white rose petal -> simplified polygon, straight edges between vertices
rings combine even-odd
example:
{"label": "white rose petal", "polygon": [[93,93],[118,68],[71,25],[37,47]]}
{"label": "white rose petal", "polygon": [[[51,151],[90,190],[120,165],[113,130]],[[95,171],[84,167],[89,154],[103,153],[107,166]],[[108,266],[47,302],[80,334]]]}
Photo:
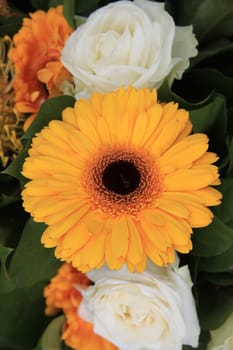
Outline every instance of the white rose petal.
{"label": "white rose petal", "polygon": [[127,86],[132,85],[137,88],[150,87],[158,88],[167,77],[170,85],[176,79],[180,79],[184,71],[189,65],[189,59],[197,54],[197,41],[192,30],[192,26],[176,27],[172,18],[164,8],[164,4],[145,0],[125,1],[124,0],[109,4],[95,11],[88,17],[86,22],[78,27],[67,40],[62,52],[62,63],[73,75],[76,87],[76,97],[91,93],[95,90],[102,92],[114,90],[123,85]]}
{"label": "white rose petal", "polygon": [[83,299],[78,311],[80,316],[89,322],[93,323],[95,332],[107,339],[122,350],[181,350],[183,344],[187,344],[196,347],[198,343],[199,334],[200,330],[196,313],[195,306],[191,290],[191,281],[188,268],[183,266],[181,273],[177,267],[160,268],[148,263],[148,269],[141,274],[137,273],[131,274],[125,266],[120,271],[111,271],[104,267],[98,270],[89,272],[88,277],[94,281],[96,285],[90,286],[87,290],[82,291]]}

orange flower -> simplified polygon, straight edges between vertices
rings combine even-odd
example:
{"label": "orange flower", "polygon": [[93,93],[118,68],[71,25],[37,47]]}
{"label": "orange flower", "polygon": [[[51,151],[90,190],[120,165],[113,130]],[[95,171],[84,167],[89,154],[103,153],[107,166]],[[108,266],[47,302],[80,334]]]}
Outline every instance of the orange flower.
{"label": "orange flower", "polygon": [[77,315],[77,309],[73,309],[70,313],[66,315],[67,321],[64,327],[63,331],[62,338],[67,345],[74,349],[79,350],[87,350],[91,349],[100,350],[117,350],[118,348],[102,337],[98,335],[93,332],[93,325],[85,321]]}
{"label": "orange flower", "polygon": [[[10,50],[9,57],[15,65],[15,78],[14,87],[16,92],[15,101],[15,108],[18,113],[30,113],[35,115],[39,109],[42,102],[49,97],[62,94],[61,85],[63,79],[70,80],[71,78],[68,72],[62,65],[60,61],[61,51],[67,39],[73,30],[66,21],[62,13],[62,5],[56,8],[51,8],[48,12],[40,11],[30,14],[30,18],[25,18],[22,27],[13,39],[15,47]],[[56,65],[51,66],[48,64],[52,62]]]}
{"label": "orange flower", "polygon": [[89,349],[104,350],[116,350],[117,348],[108,341],[93,332],[93,325],[85,321],[78,316],[77,310],[82,299],[80,292],[74,286],[79,286],[85,288],[92,283],[84,274],[73,268],[71,264],[65,263],[60,268],[56,276],[52,278],[50,284],[45,288],[44,293],[46,300],[46,306],[45,313],[51,316],[56,314],[61,310],[63,311],[66,317],[66,322],[63,328],[61,339],[62,338],[67,345],[74,349],[83,350]]}

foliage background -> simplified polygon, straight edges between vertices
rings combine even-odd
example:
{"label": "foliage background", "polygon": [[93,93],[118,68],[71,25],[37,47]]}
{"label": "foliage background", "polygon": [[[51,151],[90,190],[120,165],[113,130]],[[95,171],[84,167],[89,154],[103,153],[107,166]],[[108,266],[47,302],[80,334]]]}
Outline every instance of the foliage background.
{"label": "foliage background", "polygon": [[[181,255],[181,263],[189,265],[194,283],[193,292],[195,297],[202,333],[198,350],[205,350],[209,339],[209,331],[220,326],[233,311],[233,64],[233,0],[165,0],[166,7],[178,25],[187,25],[192,24],[199,43],[199,55],[191,60],[191,65],[181,81],[175,81],[171,91],[165,83],[159,90],[159,98],[164,101],[176,100],[183,107],[190,111],[190,116],[194,126],[194,132],[205,132],[210,138],[210,150],[215,152],[220,156],[219,165],[222,183],[220,187],[224,197],[222,205],[214,208],[215,218],[212,224],[203,229],[194,229],[198,234],[193,235],[193,249],[190,255]],[[21,168],[33,135],[52,119],[60,119],[63,108],[74,104],[74,99],[67,96],[50,98],[42,106],[36,119],[22,138],[24,150],[5,170],[1,165],[0,184],[0,350],[59,350],[67,348],[59,341],[59,334],[63,321],[63,315],[52,319],[44,315],[43,287],[56,272],[60,262],[53,258],[53,249],[44,249],[40,243],[40,238],[45,226],[34,222],[22,208],[20,192],[26,180],[20,175]],[[13,36],[21,26],[22,20],[28,13],[40,9],[47,10],[60,4],[64,4],[64,14],[67,20],[73,27],[97,8],[105,5],[111,1],[85,0],[39,0],[21,1],[14,0],[7,2],[11,10],[11,16],[3,16],[0,12],[0,36],[8,35]],[[185,350],[192,348],[184,345]]]}

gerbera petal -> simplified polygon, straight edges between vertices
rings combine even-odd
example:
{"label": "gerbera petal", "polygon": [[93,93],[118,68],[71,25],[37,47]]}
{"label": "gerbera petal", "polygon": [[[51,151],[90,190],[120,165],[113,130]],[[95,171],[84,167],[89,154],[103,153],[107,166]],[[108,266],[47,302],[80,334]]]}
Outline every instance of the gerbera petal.
{"label": "gerbera petal", "polygon": [[219,158],[215,153],[211,152],[207,152],[200,157],[200,158],[195,161],[195,165],[206,165],[211,164],[216,162]]}
{"label": "gerbera petal", "polygon": [[103,117],[99,117],[97,121],[97,127],[98,133],[100,138],[103,143],[110,144],[112,141],[112,139],[110,131],[108,125],[106,121]]}
{"label": "gerbera petal", "polygon": [[[65,152],[70,151],[70,148],[68,144],[63,139],[59,138],[57,134],[52,130],[48,127],[44,127],[46,128],[42,129],[40,134],[37,135],[39,136],[33,139],[33,144],[35,141],[35,147],[37,142],[38,145],[42,140],[41,141],[41,137],[42,137],[49,142],[50,145],[53,145],[59,148]],[[37,139],[38,137],[38,141]]]}
{"label": "gerbera petal", "polygon": [[[146,145],[150,150],[150,148],[153,144],[153,143],[157,138],[160,134],[164,127],[174,118],[174,114],[176,113],[179,105],[172,102],[169,103],[163,106],[162,111],[162,115],[157,126],[148,142],[147,141]],[[151,116],[153,116],[153,111],[151,111]]]}
{"label": "gerbera petal", "polygon": [[59,246],[60,247],[62,241],[62,237],[60,237],[54,238],[49,235],[50,229],[50,227],[47,227],[43,233],[41,237],[41,242],[46,248],[50,248]]}
{"label": "gerbera petal", "polygon": [[134,126],[131,140],[132,144],[136,146],[140,145],[143,138],[147,129],[148,121],[148,116],[146,112],[142,112],[144,113],[139,114]]}
{"label": "gerbera petal", "polygon": [[180,203],[178,201],[172,200],[166,197],[166,194],[164,194],[163,197],[157,199],[157,203],[159,208],[168,213],[178,217],[187,218],[189,217],[189,211]]}
{"label": "gerbera petal", "polygon": [[146,112],[148,116],[147,124],[148,122],[148,124],[142,139],[141,144],[146,144],[150,138],[154,133],[155,129],[156,129],[158,124],[160,121],[162,114],[163,110],[161,105],[159,104],[154,104],[156,105],[152,105]]}
{"label": "gerbera petal", "polygon": [[[192,227],[203,227],[209,225],[211,222],[213,217],[213,213],[201,203],[199,203],[198,198],[195,198],[195,196],[189,194],[175,193],[167,193],[164,197],[168,199],[173,197],[171,204],[175,202],[175,203],[179,204],[185,209],[186,209],[187,214],[185,217]],[[160,207],[161,209],[165,209],[161,206]],[[172,210],[170,212],[172,215]],[[170,211],[165,210],[168,212]]]}
{"label": "gerbera petal", "polygon": [[190,240],[186,243],[188,244],[182,245],[174,244],[174,249],[181,253],[187,253],[192,250],[192,241]]}
{"label": "gerbera petal", "polygon": [[215,181],[218,177],[217,171],[216,167],[211,166],[205,166],[195,168],[187,169],[180,169],[174,172],[167,175],[164,179],[164,183],[166,187],[167,191],[185,191],[196,190],[207,186]]}
{"label": "gerbera petal", "polygon": [[[74,106],[74,112],[76,116],[78,124],[79,126],[79,119],[84,119],[82,118],[89,120],[94,126],[96,123],[96,119],[97,117],[95,109],[94,109],[89,101],[85,99],[80,99],[77,104],[77,100]],[[84,124],[83,127],[85,127]]]}
{"label": "gerbera petal", "polygon": [[[161,156],[160,161],[160,166],[163,173],[184,167],[201,157],[205,153],[208,148],[208,139],[206,135],[202,134],[192,134],[194,135],[188,136],[174,145],[166,152]],[[169,167],[167,168],[168,163]]]}
{"label": "gerbera petal", "polygon": [[116,103],[115,93],[110,93],[106,95],[105,95],[103,99],[102,111],[102,115],[106,121],[109,129],[112,136],[113,138],[116,133],[115,129],[119,122],[119,120],[117,120],[117,115],[118,111],[117,108],[119,108],[119,104]]}
{"label": "gerbera petal", "polygon": [[33,216],[37,216],[43,218],[44,218],[45,223],[47,221],[46,218],[47,218],[51,215],[61,212],[69,213],[73,211],[75,206],[76,206],[78,200],[76,198],[72,200],[71,199],[67,199],[57,200],[55,204],[53,198],[49,197],[50,198],[46,198],[46,206],[44,205],[44,201],[35,201],[33,197],[33,201],[31,204],[31,211],[33,214]]}
{"label": "gerbera petal", "polygon": [[56,250],[56,255],[58,258],[65,259],[69,258],[72,255],[76,253],[91,239],[92,239],[92,234],[88,231],[86,223],[82,220],[83,221],[80,221],[78,227],[77,225],[72,228],[68,231],[66,233],[65,238],[64,236],[61,244],[59,248],[58,246]]}
{"label": "gerbera petal", "polygon": [[207,206],[213,206],[217,205],[221,203],[222,196],[221,192],[220,192],[215,189],[211,187],[206,187],[199,190],[193,191],[192,194],[196,195],[203,204]]}
{"label": "gerbera petal", "polygon": [[122,143],[124,143],[126,146],[129,141],[129,136],[131,136],[129,132],[129,117],[127,113],[128,112],[126,112],[122,114],[121,117],[118,122],[115,126],[116,134],[116,138],[117,142]]}
{"label": "gerbera petal", "polygon": [[91,96],[90,101],[91,104],[93,109],[95,109],[95,110],[100,117],[102,115],[102,111],[103,101],[104,95],[98,92],[94,92]]}
{"label": "gerbera petal", "polygon": [[[74,228],[73,232],[74,231],[78,232],[79,230],[79,225],[81,225],[80,220],[84,215],[88,212],[89,208],[88,206],[83,206],[79,208],[78,208],[72,213],[71,214],[66,216],[65,219],[61,219],[57,218],[57,221],[47,228],[47,235],[52,238],[57,238],[66,235],[67,232],[72,228]],[[69,233],[68,236],[70,236]]]}
{"label": "gerbera petal", "polygon": [[166,224],[160,228],[161,233],[166,232],[172,242],[172,244],[183,245],[187,244],[187,243],[190,239],[190,235],[192,232],[191,226],[184,219],[176,220],[176,218],[160,210],[160,214],[164,219],[166,223]]}
{"label": "gerbera petal", "polygon": [[49,124],[49,128],[56,136],[58,138],[64,141],[65,141],[66,144],[68,139],[69,141],[69,134],[73,132],[73,126],[67,123],[63,123],[62,121],[56,120],[52,120]]}
{"label": "gerbera petal", "polygon": [[75,113],[74,108],[68,107],[67,107],[63,110],[62,115],[62,117],[63,121],[67,123],[68,124],[72,125],[73,127],[78,128],[77,117]]}
{"label": "gerbera petal", "polygon": [[111,250],[112,255],[118,259],[126,256],[128,250],[129,242],[129,231],[126,219],[123,215],[122,217],[113,220],[112,219],[110,224],[111,228],[111,231],[109,239],[109,246]]}
{"label": "gerbera petal", "polygon": [[80,130],[84,135],[90,139],[98,146],[100,140],[96,130],[96,125],[92,122],[88,120],[89,119],[83,116],[79,116],[78,119],[78,123]]}
{"label": "gerbera petal", "polygon": [[192,130],[193,126],[190,120],[187,120],[187,121],[183,129],[178,136],[176,140],[176,142],[180,141],[181,140],[187,136],[190,135],[190,134]]}
{"label": "gerbera petal", "polygon": [[64,161],[45,156],[41,156],[37,157],[34,157],[26,159],[23,169],[22,173],[25,177],[32,178],[40,178],[44,176],[50,176],[54,173],[58,172],[62,174],[71,174],[69,173],[76,174],[77,177],[79,173],[79,170],[74,166]]}
{"label": "gerbera petal", "polygon": [[167,264],[163,261],[163,260],[160,254],[158,253],[160,252],[156,246],[155,246],[153,241],[150,241],[148,237],[145,234],[142,239],[144,248],[147,255],[155,264],[159,266],[163,266]]}
{"label": "gerbera petal", "polygon": [[106,237],[103,233],[99,235],[95,236],[86,243],[83,247],[80,252],[80,263],[77,267],[83,272],[86,272],[94,268],[99,265],[101,261],[103,261],[104,254],[105,248],[105,243]]}
{"label": "gerbera petal", "polygon": [[72,165],[74,164],[74,160],[77,156],[77,153],[73,152],[72,148],[71,150],[70,148],[69,152],[61,152],[61,149],[59,148],[53,147],[53,148],[47,143],[42,143],[36,147],[37,151],[42,155],[46,155],[50,157],[52,157],[59,160],[67,162],[67,163]]}
{"label": "gerbera petal", "polygon": [[[154,219],[153,215],[147,213],[145,209],[142,219],[140,221],[140,227],[138,223],[138,226],[141,233],[141,237],[146,236],[153,244],[157,249],[158,250],[166,250],[167,247],[172,245],[172,240],[166,232],[165,226],[158,226],[154,220]],[[163,218],[161,214],[160,216]]]}
{"label": "gerbera petal", "polygon": [[179,134],[182,130],[188,119],[188,113],[184,110],[178,110],[175,114],[171,121],[165,125],[154,142],[150,150],[152,154],[158,157],[159,156],[165,152],[168,148],[172,146],[174,142],[177,138]]}
{"label": "gerbera petal", "polygon": [[107,235],[105,243],[105,257],[107,264],[108,265],[110,269],[116,270],[120,269],[123,265],[125,261],[125,259],[123,258],[116,258],[112,253],[112,248],[110,242],[110,238],[111,234],[110,234],[108,235]]}
{"label": "gerbera petal", "polygon": [[[87,201],[77,196],[77,197],[70,199],[69,198],[70,206],[64,207],[60,210],[50,214],[51,215],[44,216],[44,220],[48,225],[52,225],[56,224],[60,222],[61,218],[68,218],[72,213],[74,217],[75,217],[77,221],[75,222],[78,222],[82,216],[86,213],[87,213],[90,208],[89,204],[87,204]],[[68,200],[66,199],[62,199],[62,202]]]}
{"label": "gerbera petal", "polygon": [[146,107],[145,103],[146,103],[145,95],[144,90],[139,90],[131,89],[129,95],[126,108],[127,113],[129,116],[129,120],[134,120],[134,116],[137,115],[138,115],[144,111],[145,111]]}
{"label": "gerbera petal", "polygon": [[127,261],[133,264],[134,265],[136,265],[142,261],[144,253],[141,238],[138,230],[133,220],[129,217],[128,216],[127,221],[129,233],[129,246],[127,254]]}
{"label": "gerbera petal", "polygon": [[86,157],[84,156],[88,155],[95,150],[97,145],[89,138],[81,132],[79,131],[73,131],[70,135],[69,140],[69,144],[72,149],[80,155]]}

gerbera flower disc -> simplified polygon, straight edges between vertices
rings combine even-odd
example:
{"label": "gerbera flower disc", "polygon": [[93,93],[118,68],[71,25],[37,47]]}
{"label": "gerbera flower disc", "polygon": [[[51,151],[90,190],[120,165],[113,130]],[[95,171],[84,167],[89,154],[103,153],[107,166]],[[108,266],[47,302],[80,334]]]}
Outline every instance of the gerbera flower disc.
{"label": "gerbera flower disc", "polygon": [[63,112],[63,121],[54,120],[35,137],[23,168],[23,175],[31,180],[26,186],[23,192],[24,207],[39,222],[45,222],[48,226],[42,237],[42,243],[47,247],[56,247],[55,253],[58,258],[72,263],[74,267],[84,272],[101,266],[106,262],[110,269],[120,269],[125,262],[131,270],[144,271],[147,256],[156,264],[163,266],[174,261],[174,251],[186,253],[192,249],[191,239],[192,227],[202,227],[210,224],[213,216],[207,206],[220,204],[221,193],[209,186],[219,184],[217,167],[211,164],[218,159],[214,153],[208,152],[208,137],[204,134],[196,134],[190,135],[192,127],[188,112],[183,109],[178,109],[178,104],[171,102],[166,104],[157,102],[156,91],[147,89],[136,90],[131,87],[127,90],[121,88],[117,91],[104,94],[94,93],[89,100],[79,99],[73,108],[66,108]]}
{"label": "gerbera flower disc", "polygon": [[[15,67],[15,78],[14,82],[15,96],[15,108],[18,113],[31,113],[34,117],[39,109],[42,102],[48,97],[62,94],[61,87],[61,78],[69,80],[71,76],[63,66],[60,60],[61,51],[67,39],[73,31],[65,19],[62,12],[62,5],[56,8],[51,8],[46,12],[40,10],[30,14],[30,18],[24,18],[22,27],[13,39],[15,47],[10,50],[9,56]],[[50,65],[53,63],[52,69]]]}
{"label": "gerbera flower disc", "polygon": [[76,350],[94,349],[99,350],[117,350],[117,348],[107,340],[94,333],[92,324],[82,319],[78,314],[78,310],[82,297],[81,293],[78,291],[78,287],[84,289],[91,284],[91,281],[83,274],[75,269],[70,264],[64,263],[59,269],[56,276],[52,278],[48,286],[45,286],[44,293],[46,304],[45,312],[48,316],[52,316],[61,311],[63,311],[65,318],[65,323],[62,330],[61,338],[67,345]]}

